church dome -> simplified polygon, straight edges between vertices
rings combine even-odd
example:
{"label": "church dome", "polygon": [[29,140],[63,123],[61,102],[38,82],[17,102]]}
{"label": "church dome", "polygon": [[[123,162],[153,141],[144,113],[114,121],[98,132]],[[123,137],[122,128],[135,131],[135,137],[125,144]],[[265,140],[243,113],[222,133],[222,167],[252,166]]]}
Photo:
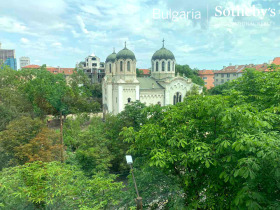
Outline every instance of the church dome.
{"label": "church dome", "polygon": [[111,54],[106,58],[106,62],[115,62],[116,58],[116,54],[114,49],[114,52]]}
{"label": "church dome", "polygon": [[119,59],[127,59],[136,60],[134,53],[130,50],[126,48],[126,44],[125,43],[125,48],[120,51],[116,54],[116,58]]}
{"label": "church dome", "polygon": [[168,60],[166,59],[171,59],[171,60],[175,59],[174,54],[169,50],[164,47],[164,41],[163,39],[163,44],[162,48],[158,50],[153,54],[152,59],[152,60],[156,60],[159,59],[159,60],[163,59]]}

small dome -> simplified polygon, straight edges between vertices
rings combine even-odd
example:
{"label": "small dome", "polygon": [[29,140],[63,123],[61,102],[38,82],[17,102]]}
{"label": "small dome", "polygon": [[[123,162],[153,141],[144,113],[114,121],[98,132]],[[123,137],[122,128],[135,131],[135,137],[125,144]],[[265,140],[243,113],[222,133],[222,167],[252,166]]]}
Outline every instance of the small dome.
{"label": "small dome", "polygon": [[158,50],[153,54],[152,59],[153,60],[159,59],[159,60],[163,59],[168,60],[166,59],[171,59],[171,60],[175,59],[174,54],[169,50],[164,47],[164,41],[165,41],[163,38],[163,44],[162,48]]}
{"label": "small dome", "polygon": [[116,59],[116,55],[115,50],[113,53],[109,55],[106,59],[106,62],[115,62]]}
{"label": "small dome", "polygon": [[117,53],[116,58],[119,59],[127,59],[136,60],[134,53],[130,50],[126,48],[126,42],[125,44],[125,48]]}
{"label": "small dome", "polygon": [[159,51],[158,49],[154,54],[153,53],[152,60],[160,59],[159,60],[163,59],[167,60],[168,59],[173,59],[171,60],[175,59],[175,58],[172,52],[169,50],[163,47],[163,49],[162,47]]}

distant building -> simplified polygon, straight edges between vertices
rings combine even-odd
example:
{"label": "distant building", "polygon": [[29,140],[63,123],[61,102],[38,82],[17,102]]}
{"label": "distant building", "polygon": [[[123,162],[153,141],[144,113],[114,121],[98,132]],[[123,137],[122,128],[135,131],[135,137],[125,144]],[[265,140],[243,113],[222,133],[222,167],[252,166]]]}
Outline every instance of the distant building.
{"label": "distant building", "polygon": [[199,70],[198,73],[198,75],[202,78],[204,82],[204,86],[208,89],[212,88],[213,86],[214,88],[214,71],[212,70]]}
{"label": "distant building", "polygon": [[15,70],[17,70],[17,64],[16,59],[15,52],[14,48],[13,50],[11,49],[2,49],[1,46],[1,42],[0,44],[0,65],[4,64],[5,65],[6,65]]}
{"label": "distant building", "polygon": [[100,62],[100,58],[93,54],[87,57],[86,57],[84,62],[80,62],[76,67],[81,69],[83,70],[85,74],[87,74],[91,81],[91,83],[101,83],[103,78],[105,75],[105,71],[104,62]]}
{"label": "distant building", "polygon": [[[224,83],[238,78],[241,77],[244,72],[245,69],[249,68],[253,68],[259,71],[268,71],[268,64],[266,63],[261,64],[237,65],[224,66],[222,70],[218,71],[214,71],[214,80],[215,80],[214,84],[215,86],[220,85]],[[280,64],[280,58],[275,58],[271,63],[278,65]]]}
{"label": "distant building", "polygon": [[150,77],[151,73],[152,72],[148,69],[139,69],[139,77]]}
{"label": "distant building", "polygon": [[28,57],[20,57],[19,62],[20,60],[20,68],[22,68],[26,66],[30,65],[30,58]]}
{"label": "distant building", "polygon": [[[75,68],[60,68],[59,66],[57,67],[46,67],[46,70],[54,74],[56,74],[61,73],[65,75],[66,79],[70,79],[69,78],[74,72]],[[39,69],[42,67],[38,65],[29,65],[22,68],[23,69]]]}

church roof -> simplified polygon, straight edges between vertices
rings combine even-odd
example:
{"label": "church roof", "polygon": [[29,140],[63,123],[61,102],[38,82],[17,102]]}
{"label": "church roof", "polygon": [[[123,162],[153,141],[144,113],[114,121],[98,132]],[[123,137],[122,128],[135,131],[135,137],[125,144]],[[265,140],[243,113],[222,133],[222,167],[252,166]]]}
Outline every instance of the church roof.
{"label": "church roof", "polygon": [[140,89],[164,89],[163,87],[158,84],[154,78],[150,77],[143,78],[139,77],[137,77],[137,79],[139,82]]}
{"label": "church roof", "polygon": [[126,47],[126,41],[125,43],[125,48],[118,52],[116,56],[117,59],[127,59],[136,60],[134,53]]}
{"label": "church roof", "polygon": [[152,59],[153,60],[159,59],[159,60],[163,59],[167,60],[168,59],[175,60],[174,54],[169,50],[164,47],[164,41],[165,41],[163,38],[163,44],[162,48],[158,50],[153,54]]}
{"label": "church roof", "polygon": [[116,54],[114,51],[113,53],[109,55],[106,59],[106,62],[114,62],[116,58]]}

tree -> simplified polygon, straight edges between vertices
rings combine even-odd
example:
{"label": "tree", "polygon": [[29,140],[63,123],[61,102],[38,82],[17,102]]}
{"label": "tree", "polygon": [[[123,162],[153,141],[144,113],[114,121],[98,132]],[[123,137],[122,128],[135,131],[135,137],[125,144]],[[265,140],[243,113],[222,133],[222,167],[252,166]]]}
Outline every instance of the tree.
{"label": "tree", "polygon": [[114,182],[115,176],[110,176],[106,177],[101,174],[97,174],[90,178],[85,177],[83,173],[76,167],[56,162],[45,163],[43,162],[34,162],[20,166],[4,169],[0,174],[0,205],[2,209],[74,209],[101,209],[110,208],[114,205],[118,204],[120,197],[119,191],[123,188],[122,183]]}
{"label": "tree", "polygon": [[61,161],[64,162],[63,151],[63,121],[62,117],[67,115],[71,113],[88,112],[92,112],[96,111],[98,106],[93,100],[89,100],[88,93],[84,87],[79,85],[79,76],[76,76],[76,79],[71,82],[72,87],[67,84],[64,75],[60,74],[53,74],[43,69],[36,71],[34,78],[25,84],[24,85],[24,91],[33,105],[38,114],[43,117],[48,114],[59,116],[60,120],[60,144],[62,145],[61,150]]}
{"label": "tree", "polygon": [[0,147],[2,151],[1,168],[9,166],[14,166],[19,164],[23,164],[27,162],[31,162],[37,160],[50,161],[57,160],[57,153],[60,148],[60,144],[58,142],[58,135],[53,131],[47,128],[43,122],[39,119],[33,119],[29,117],[23,116],[19,118],[10,122],[7,127],[4,131],[0,132]]}
{"label": "tree", "polygon": [[274,131],[274,123],[280,119],[277,115],[267,111],[259,111],[249,104],[234,106],[226,96],[201,96],[188,96],[185,101],[174,106],[163,107],[161,113],[157,110],[153,113],[150,109],[150,116],[161,115],[156,121],[151,117],[137,132],[132,128],[126,128],[122,134],[131,145],[130,151],[134,154],[143,158],[148,164],[161,170],[167,175],[175,175],[184,194],[177,194],[184,198],[185,208],[200,208],[204,209],[229,208],[257,209],[264,208],[279,208],[279,198],[280,156],[280,149],[279,134]]}
{"label": "tree", "polygon": [[184,76],[189,78],[192,79],[192,82],[201,86],[204,86],[204,82],[198,75],[198,71],[196,70],[191,69],[188,65],[180,65],[176,64],[175,69],[175,73],[181,75],[179,76]]}

